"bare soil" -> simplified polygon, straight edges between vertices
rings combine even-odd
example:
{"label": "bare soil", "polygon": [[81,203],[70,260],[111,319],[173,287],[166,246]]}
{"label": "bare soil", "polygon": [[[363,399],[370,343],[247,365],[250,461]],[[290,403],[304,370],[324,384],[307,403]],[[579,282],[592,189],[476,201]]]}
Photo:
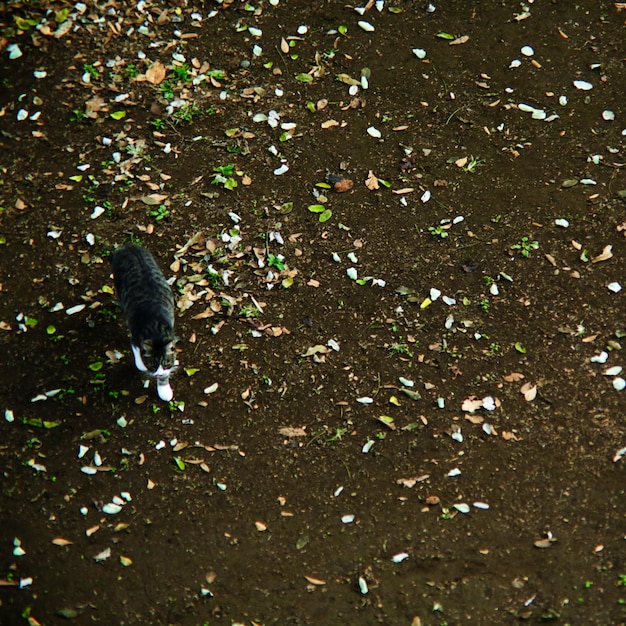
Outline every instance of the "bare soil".
{"label": "bare soil", "polygon": [[[105,2],[5,2],[0,8],[0,451],[0,623],[58,624],[292,624],[427,625],[540,623],[617,625],[626,623],[626,396],[622,386],[626,210],[625,18],[623,2],[407,2],[369,3],[363,15],[340,2],[269,1],[240,3]],[[132,239],[150,249],[171,281],[178,301],[179,369],[173,380],[174,402],[163,404],[135,370],[107,259],[114,247]]]}

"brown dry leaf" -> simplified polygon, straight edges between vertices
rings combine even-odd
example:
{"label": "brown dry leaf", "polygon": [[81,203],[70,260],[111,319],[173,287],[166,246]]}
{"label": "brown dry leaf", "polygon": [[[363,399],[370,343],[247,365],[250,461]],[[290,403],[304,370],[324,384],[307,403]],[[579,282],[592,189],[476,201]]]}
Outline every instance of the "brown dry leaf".
{"label": "brown dry leaf", "polygon": [[27,208],[27,205],[22,198],[17,198],[14,205],[17,210],[23,210]]}
{"label": "brown dry leaf", "polygon": [[426,481],[430,476],[428,473],[423,475],[406,478],[400,478],[396,480],[396,484],[401,485],[408,488],[413,488],[417,483]]}
{"label": "brown dry leaf", "polygon": [[550,254],[546,253],[545,256],[552,266],[556,267],[557,264],[555,258]]}
{"label": "brown dry leaf", "polygon": [[464,412],[468,412],[472,413],[483,407],[483,400],[474,396],[470,396],[463,401],[461,408]]}
{"label": "brown dry leaf", "polygon": [[600,335],[598,334],[597,333],[592,335],[584,337],[581,341],[584,343],[591,343]]}
{"label": "brown dry leaf", "polygon": [[455,165],[460,168],[464,167],[467,163],[468,163],[469,159],[467,156],[461,158],[456,161],[455,160]]}
{"label": "brown dry leaf", "polygon": [[252,179],[249,175],[245,174],[244,175],[241,181],[243,186],[248,186],[252,184]]}
{"label": "brown dry leaf", "polygon": [[308,348],[306,352],[301,354],[302,357],[308,357],[313,356],[319,354],[328,354],[331,350],[330,348],[321,344],[319,344]]}
{"label": "brown dry leaf", "polygon": [[85,531],[85,534],[89,537],[90,537],[98,531],[99,531],[100,527],[99,525],[94,525]]}
{"label": "brown dry leaf", "polygon": [[58,538],[54,538],[52,541],[53,544],[59,546],[65,546],[72,545],[73,542],[69,540],[59,537]]}
{"label": "brown dry leaf", "polygon": [[134,402],[139,405],[143,404],[148,398],[148,396],[147,395],[144,395],[137,397]]}
{"label": "brown dry leaf", "polygon": [[604,248],[601,254],[591,259],[591,263],[596,263],[607,260],[613,257],[612,249],[612,245],[608,245],[604,247]]}
{"label": "brown dry leaf", "polygon": [[465,43],[469,40],[469,36],[465,35],[464,35],[450,42],[449,45],[460,45]]}
{"label": "brown dry leaf", "polygon": [[307,283],[307,285],[315,288],[319,288],[320,284],[320,282],[314,279],[310,279]]}
{"label": "brown dry leaf", "polygon": [[336,182],[333,187],[334,191],[338,193],[343,193],[348,191],[353,188],[354,182],[350,179],[341,179]]}
{"label": "brown dry leaf", "polygon": [[403,125],[399,126],[392,128],[392,131],[403,131],[408,129],[410,127],[407,125]]}
{"label": "brown dry leaf", "polygon": [[428,495],[425,500],[427,505],[432,506],[438,505],[440,503],[440,499],[438,496],[434,495]]}
{"label": "brown dry leaf", "polygon": [[166,67],[159,61],[157,61],[151,65],[146,72],[146,80],[154,85],[158,85],[162,83],[165,78],[166,74]]}
{"label": "brown dry leaf", "polygon": [[168,198],[168,194],[162,194],[154,193],[142,197],[141,200],[144,204],[151,206],[155,205],[160,204]]}
{"label": "brown dry leaf", "polygon": [[339,126],[339,122],[333,119],[331,119],[321,123],[321,128],[323,129],[327,129],[335,126]]}
{"label": "brown dry leaf", "polygon": [[306,427],[284,427],[279,429],[280,434],[286,437],[301,437],[306,436]]}
{"label": "brown dry leaf", "polygon": [[316,107],[317,111],[318,111],[322,110],[328,106],[328,100],[326,99],[321,99],[316,103]]}
{"label": "brown dry leaf", "polygon": [[286,41],[284,37],[283,37],[280,44],[281,50],[284,54],[288,54],[290,50],[288,42]]}
{"label": "brown dry leaf", "polygon": [[503,439],[506,441],[519,441],[519,439],[513,432],[507,431],[503,431],[501,434]]}
{"label": "brown dry leaf", "polygon": [[100,95],[96,94],[85,103],[86,116],[91,119],[97,119],[99,111],[104,111],[108,110],[107,103]]}
{"label": "brown dry leaf", "polygon": [[465,415],[465,419],[468,421],[473,424],[480,424],[484,422],[484,417],[483,417],[479,415],[469,414],[471,415]]}
{"label": "brown dry leaf", "polygon": [[310,584],[318,586],[322,586],[326,584],[326,581],[321,579],[316,578],[305,575],[304,577]]}
{"label": "brown dry leaf", "polygon": [[503,379],[507,382],[517,382],[523,379],[524,379],[524,375],[521,373],[517,372],[513,372],[509,374],[504,376]]}
{"label": "brown dry leaf", "polygon": [[404,188],[397,190],[391,190],[392,194],[402,195],[414,192],[414,188],[410,187],[406,188]]}
{"label": "brown dry leaf", "polygon": [[545,549],[551,547],[553,542],[553,540],[546,538],[544,539],[538,540],[534,542],[534,546],[541,549]]}
{"label": "brown dry leaf", "polygon": [[520,388],[520,392],[524,396],[525,400],[529,402],[535,399],[537,395],[537,386],[527,382]]}
{"label": "brown dry leaf", "polygon": [[366,187],[370,190],[375,190],[379,189],[379,183],[377,178],[374,174],[372,170],[369,170],[368,177],[365,182]]}
{"label": "brown dry leaf", "polygon": [[147,481],[147,489],[151,490],[155,488],[156,484],[153,480],[149,479]]}
{"label": "brown dry leaf", "polygon": [[256,521],[255,524],[256,529],[260,532],[264,532],[267,531],[267,525],[264,523],[260,521]]}

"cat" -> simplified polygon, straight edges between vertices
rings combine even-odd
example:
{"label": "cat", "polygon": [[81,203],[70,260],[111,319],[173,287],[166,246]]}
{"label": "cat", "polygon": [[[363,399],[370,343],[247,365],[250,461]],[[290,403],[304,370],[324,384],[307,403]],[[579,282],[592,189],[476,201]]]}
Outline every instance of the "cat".
{"label": "cat", "polygon": [[144,248],[135,244],[126,244],[114,250],[111,255],[111,261],[118,300],[124,314],[131,336],[131,346],[136,368],[141,372],[156,379],[157,392],[161,400],[168,402],[173,399],[173,391],[169,382],[169,376],[177,364],[175,346],[177,339],[174,334],[174,297],[171,289],[153,256]]}

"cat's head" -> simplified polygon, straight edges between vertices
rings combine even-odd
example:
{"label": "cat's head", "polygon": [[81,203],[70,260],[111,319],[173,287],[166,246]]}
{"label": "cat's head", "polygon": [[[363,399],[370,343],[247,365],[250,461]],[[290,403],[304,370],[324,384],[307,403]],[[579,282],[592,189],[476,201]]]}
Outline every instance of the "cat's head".
{"label": "cat's head", "polygon": [[176,338],[168,342],[158,343],[151,339],[146,339],[140,343],[140,351],[141,359],[149,374],[158,375],[165,374],[175,367],[176,363],[176,347],[175,349]]}

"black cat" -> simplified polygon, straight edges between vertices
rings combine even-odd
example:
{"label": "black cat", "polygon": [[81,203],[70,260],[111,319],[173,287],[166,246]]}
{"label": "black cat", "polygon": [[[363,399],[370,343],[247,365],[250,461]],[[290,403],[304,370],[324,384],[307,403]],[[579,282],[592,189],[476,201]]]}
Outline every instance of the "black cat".
{"label": "black cat", "polygon": [[127,244],[114,250],[111,257],[115,285],[119,303],[124,313],[131,336],[131,346],[136,366],[139,371],[156,378],[158,396],[165,401],[170,401],[173,397],[173,391],[169,383],[169,376],[176,364],[176,353],[175,344],[177,340],[174,334],[174,297],[171,289],[153,257],[146,249],[134,244]]}

